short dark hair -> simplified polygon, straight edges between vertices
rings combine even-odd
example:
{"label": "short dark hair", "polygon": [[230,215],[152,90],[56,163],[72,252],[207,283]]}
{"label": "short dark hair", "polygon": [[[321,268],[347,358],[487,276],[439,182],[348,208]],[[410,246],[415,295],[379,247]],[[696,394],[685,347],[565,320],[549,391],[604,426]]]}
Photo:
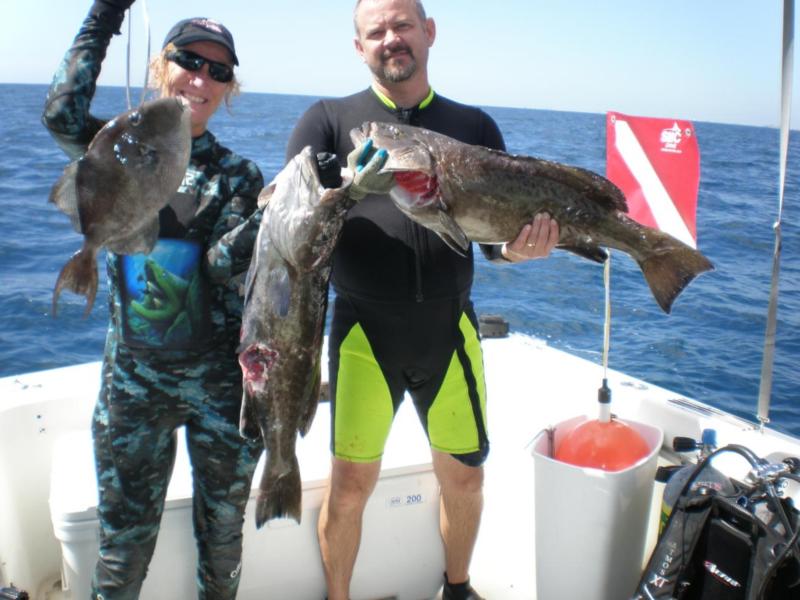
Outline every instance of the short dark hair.
{"label": "short dark hair", "polygon": [[[415,0],[416,9],[419,17],[424,22],[427,18],[425,10],[421,0]],[[357,34],[359,33],[358,26],[356,18],[357,11],[362,1],[363,0],[357,0],[355,6],[353,13],[354,28]]]}

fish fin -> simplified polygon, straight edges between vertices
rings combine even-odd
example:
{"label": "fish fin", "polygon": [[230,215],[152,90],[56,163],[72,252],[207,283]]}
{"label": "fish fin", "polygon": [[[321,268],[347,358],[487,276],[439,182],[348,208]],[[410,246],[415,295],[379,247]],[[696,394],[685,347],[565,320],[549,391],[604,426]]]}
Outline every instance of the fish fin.
{"label": "fish fin", "polygon": [[618,210],[624,213],[628,213],[628,208],[626,198],[620,189],[612,182],[608,179],[590,170],[572,166],[564,166],[564,168],[572,174],[576,181],[572,184],[575,189],[582,190],[588,195],[586,196],[611,210]]}
{"label": "fish fin", "polygon": [[78,161],[73,161],[64,170],[63,174],[53,186],[49,196],[49,201],[54,204],[61,211],[68,216],[72,224],[74,230],[78,233],[82,233],[78,208],[78,198],[76,188],[76,177],[78,166]]}
{"label": "fish fin", "polygon": [[298,425],[298,431],[303,438],[310,429],[318,406],[320,394],[321,380],[320,368],[318,363],[316,370],[316,374],[306,399],[306,405],[304,413],[301,416]]}
{"label": "fish fin", "polygon": [[251,260],[251,264],[246,274],[244,285],[242,292],[243,302],[246,305],[250,299],[255,282],[257,278],[257,271],[256,267],[257,261],[255,253]]}
{"label": "fish fin", "polygon": [[[528,163],[536,177],[547,179],[572,189],[585,197],[589,201],[594,202],[608,210],[618,210],[624,213],[628,212],[627,202],[624,195],[616,185],[605,177],[587,169],[527,156],[515,156],[517,160]],[[493,153],[499,153],[493,149]]]}
{"label": "fish fin", "polygon": [[258,278],[259,266],[259,261],[261,254],[259,250],[261,246],[261,241],[264,228],[264,219],[262,219],[262,223],[259,228],[254,245],[250,262],[245,278],[242,294],[245,306],[250,299],[255,283]]}
{"label": "fish fin", "polygon": [[308,405],[306,408],[306,412],[302,417],[298,429],[299,434],[304,437],[310,429],[317,409],[320,392],[320,385],[317,385],[314,390],[314,395],[309,400]]}
{"label": "fish fin", "polygon": [[268,454],[262,477],[256,502],[256,527],[261,528],[263,524],[272,519],[286,517],[293,518],[299,525],[301,521],[302,509],[302,486],[298,462],[294,453],[292,453],[289,461],[289,469],[278,472],[273,462],[274,457]]}
{"label": "fish fin", "polygon": [[65,288],[77,294],[84,295],[87,299],[87,306],[84,313],[84,319],[90,313],[95,300],[98,284],[98,275],[96,265],[96,252],[85,245],[73,255],[61,270],[55,285],[52,302],[52,316],[57,317],[57,304],[61,291]]}
{"label": "fish fin", "polygon": [[608,252],[603,248],[596,245],[575,243],[571,245],[557,245],[556,247],[597,263],[604,263],[608,257]]}
{"label": "fish fin", "polygon": [[714,269],[713,264],[700,252],[675,240],[676,245],[668,250],[654,253],[638,261],[644,276],[657,302],[664,312],[669,314],[674,301],[683,290],[697,275]]}
{"label": "fish fin", "polygon": [[259,439],[261,435],[261,431],[258,425],[257,415],[255,410],[254,403],[250,401],[250,396],[245,390],[242,395],[239,429],[241,437],[250,440],[255,440]]}
{"label": "fish fin", "polygon": [[447,245],[461,256],[465,256],[471,242],[464,232],[454,219],[449,214],[441,210],[438,212],[439,222],[443,230],[436,229],[436,232],[439,236]]}
{"label": "fish fin", "polygon": [[259,194],[257,200],[257,207],[262,208],[267,205],[273,194],[278,184],[273,181],[262,189]]}
{"label": "fish fin", "polygon": [[127,237],[122,239],[118,239],[111,241],[107,244],[107,249],[116,254],[128,255],[140,253],[145,254],[149,254],[152,250],[158,238],[159,230],[159,221],[157,217]]}

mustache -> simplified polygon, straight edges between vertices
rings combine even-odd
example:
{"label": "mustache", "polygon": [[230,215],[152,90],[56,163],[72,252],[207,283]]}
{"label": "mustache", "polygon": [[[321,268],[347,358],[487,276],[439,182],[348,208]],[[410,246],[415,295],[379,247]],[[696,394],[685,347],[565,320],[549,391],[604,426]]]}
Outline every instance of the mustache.
{"label": "mustache", "polygon": [[397,54],[402,53],[407,53],[411,58],[415,58],[413,52],[409,46],[402,42],[398,42],[397,44],[385,50],[382,55],[382,59],[385,61],[390,59]]}

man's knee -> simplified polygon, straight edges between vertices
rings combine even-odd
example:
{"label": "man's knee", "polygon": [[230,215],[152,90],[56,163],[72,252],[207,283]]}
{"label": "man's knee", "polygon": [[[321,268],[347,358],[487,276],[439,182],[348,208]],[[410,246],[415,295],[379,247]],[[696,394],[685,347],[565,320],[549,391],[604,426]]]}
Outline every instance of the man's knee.
{"label": "man's knee", "polygon": [[341,510],[363,507],[374,489],[380,472],[380,462],[364,463],[358,463],[346,461],[339,459],[334,459],[331,477],[329,498],[328,502],[331,506]]}
{"label": "man's knee", "polygon": [[434,469],[443,492],[444,493],[472,494],[482,492],[484,476],[484,470],[482,466],[470,466],[465,464],[448,454],[434,452]]}

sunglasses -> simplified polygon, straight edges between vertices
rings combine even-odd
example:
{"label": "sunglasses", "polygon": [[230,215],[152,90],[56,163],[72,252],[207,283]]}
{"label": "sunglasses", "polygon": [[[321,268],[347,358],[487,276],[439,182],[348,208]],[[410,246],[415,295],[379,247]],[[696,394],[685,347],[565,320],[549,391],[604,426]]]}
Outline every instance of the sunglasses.
{"label": "sunglasses", "polygon": [[173,62],[185,70],[194,72],[200,70],[204,64],[208,64],[208,72],[210,77],[214,80],[221,83],[229,83],[233,78],[233,67],[224,63],[213,61],[187,50],[183,50],[177,49],[166,54],[167,60]]}

